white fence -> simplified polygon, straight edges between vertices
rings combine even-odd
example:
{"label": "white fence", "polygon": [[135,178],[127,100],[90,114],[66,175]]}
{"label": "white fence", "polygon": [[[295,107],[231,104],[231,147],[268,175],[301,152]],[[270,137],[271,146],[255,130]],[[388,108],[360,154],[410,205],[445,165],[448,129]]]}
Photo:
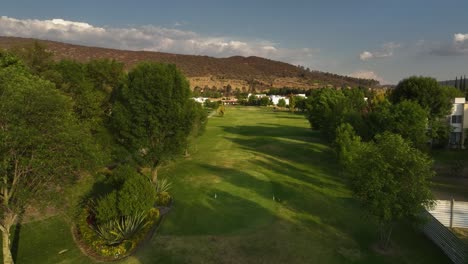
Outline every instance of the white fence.
{"label": "white fence", "polygon": [[422,227],[423,232],[452,260],[456,264],[464,264],[468,263],[468,250],[467,245],[456,236],[445,226],[437,220],[434,216],[427,212],[424,212],[423,216],[427,217],[425,223]]}
{"label": "white fence", "polygon": [[453,200],[437,200],[435,207],[428,212],[437,219],[442,224],[447,227],[451,227],[468,228],[468,202],[461,202]]}

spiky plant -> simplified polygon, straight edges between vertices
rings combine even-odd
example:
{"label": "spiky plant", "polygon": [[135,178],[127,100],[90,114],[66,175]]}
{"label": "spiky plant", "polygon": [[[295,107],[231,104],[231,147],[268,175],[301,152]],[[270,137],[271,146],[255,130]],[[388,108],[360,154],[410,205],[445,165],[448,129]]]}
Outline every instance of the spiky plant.
{"label": "spiky plant", "polygon": [[135,234],[148,224],[148,221],[146,221],[147,215],[145,212],[141,212],[134,215],[120,217],[119,219],[116,219],[94,226],[94,230],[98,236],[104,240],[109,245],[116,245],[121,243],[125,240],[131,239]]}
{"label": "spiky plant", "polygon": [[121,232],[118,231],[118,221],[110,221],[105,223],[94,226],[94,230],[99,237],[105,241],[107,245],[116,245],[121,243],[124,239],[124,237]]}
{"label": "spiky plant", "polygon": [[168,178],[162,178],[164,179],[159,179],[156,184],[156,191],[158,194],[164,192],[168,192],[170,189],[172,185],[173,184],[166,179]]}
{"label": "spiky plant", "polygon": [[124,239],[129,239],[133,237],[134,235],[148,224],[148,220],[146,222],[147,214],[143,212],[138,213],[138,214],[130,216],[126,216],[121,218],[117,225],[118,231]]}

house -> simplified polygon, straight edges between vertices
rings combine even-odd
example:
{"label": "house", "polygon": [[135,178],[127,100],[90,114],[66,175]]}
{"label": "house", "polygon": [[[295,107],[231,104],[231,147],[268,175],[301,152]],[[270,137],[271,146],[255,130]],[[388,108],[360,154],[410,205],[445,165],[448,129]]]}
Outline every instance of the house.
{"label": "house", "polygon": [[192,98],[192,99],[199,103],[203,104],[208,98],[204,97],[196,97]]}
{"label": "house", "polygon": [[467,136],[468,131],[468,103],[464,97],[458,97],[453,99],[453,103],[452,112],[448,118],[448,122],[452,128],[449,139],[449,147],[454,148],[464,148],[465,140]]}
{"label": "house", "polygon": [[280,99],[284,99],[286,103],[286,105],[289,105],[289,98],[287,97],[282,96],[278,95],[269,95],[270,99],[274,105],[277,105]]}
{"label": "house", "polygon": [[254,96],[256,96],[254,97],[258,99],[268,96],[265,94],[255,94],[249,93],[247,97],[248,98],[253,95]]}

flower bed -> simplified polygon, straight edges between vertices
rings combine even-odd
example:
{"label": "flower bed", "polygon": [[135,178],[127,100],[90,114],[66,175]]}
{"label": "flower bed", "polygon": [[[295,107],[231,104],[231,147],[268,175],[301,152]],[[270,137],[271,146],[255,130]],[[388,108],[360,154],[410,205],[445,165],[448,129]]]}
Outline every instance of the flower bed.
{"label": "flower bed", "polygon": [[135,252],[139,245],[148,239],[150,239],[162,220],[163,215],[160,215],[158,208],[153,208],[148,212],[147,219],[148,223],[130,239],[127,239],[118,244],[110,245],[104,240],[98,236],[95,230],[93,229],[92,224],[89,218],[89,212],[84,208],[78,217],[77,222],[72,228],[72,233],[75,241],[83,253],[95,261],[106,262],[120,260],[129,256]]}

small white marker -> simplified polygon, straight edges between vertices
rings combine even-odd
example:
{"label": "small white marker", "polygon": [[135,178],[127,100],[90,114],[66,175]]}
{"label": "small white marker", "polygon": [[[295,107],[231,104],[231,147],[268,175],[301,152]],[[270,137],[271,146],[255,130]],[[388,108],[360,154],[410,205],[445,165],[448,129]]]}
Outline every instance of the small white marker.
{"label": "small white marker", "polygon": [[214,198],[217,199],[217,194],[215,192]]}
{"label": "small white marker", "polygon": [[275,196],[273,194],[273,201],[275,201]]}

